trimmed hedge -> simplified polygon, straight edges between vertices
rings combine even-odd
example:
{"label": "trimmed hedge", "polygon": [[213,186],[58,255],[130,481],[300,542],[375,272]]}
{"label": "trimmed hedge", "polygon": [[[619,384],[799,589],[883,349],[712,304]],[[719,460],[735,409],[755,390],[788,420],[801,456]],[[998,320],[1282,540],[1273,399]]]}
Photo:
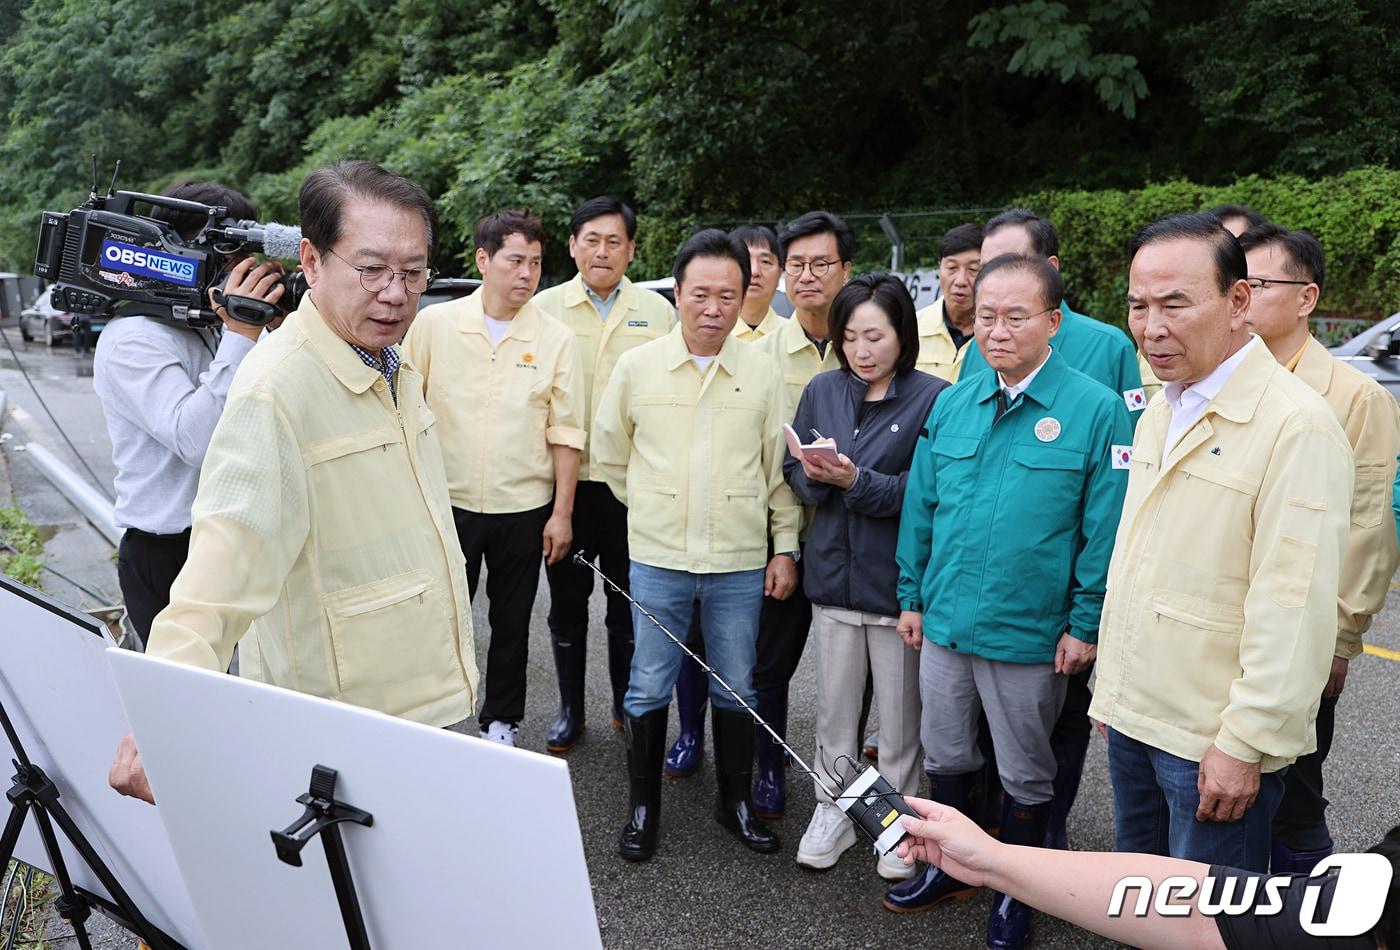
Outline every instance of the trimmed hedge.
{"label": "trimmed hedge", "polygon": [[1372,166],[1321,179],[1250,176],[1227,186],[1208,186],[1177,180],[1125,191],[1039,191],[1014,200],[1051,218],[1059,232],[1068,299],[1078,310],[1124,326],[1127,267],[1126,244],[1141,227],[1158,217],[1187,210],[1203,210],[1224,203],[1245,204],[1286,227],[1311,231],[1323,243],[1328,269],[1318,313],[1338,316],[1378,318],[1400,310],[1400,170]]}

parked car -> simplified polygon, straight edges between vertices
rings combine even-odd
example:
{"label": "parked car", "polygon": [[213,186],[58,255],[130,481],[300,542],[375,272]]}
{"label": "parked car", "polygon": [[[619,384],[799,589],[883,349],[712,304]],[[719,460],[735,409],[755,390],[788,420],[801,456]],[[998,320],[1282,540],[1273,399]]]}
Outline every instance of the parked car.
{"label": "parked car", "polygon": [[424,293],[419,296],[418,309],[466,296],[475,291],[481,284],[481,280],[473,278],[456,278],[440,277],[435,280]]}
{"label": "parked car", "polygon": [[1395,313],[1349,340],[1328,350],[1337,358],[1347,362],[1356,369],[1374,378],[1395,397],[1400,401],[1400,313]]}
{"label": "parked car", "polygon": [[53,307],[48,291],[43,291],[21,311],[19,325],[22,338],[27,342],[41,340],[50,347],[58,340],[72,335],[72,314]]}

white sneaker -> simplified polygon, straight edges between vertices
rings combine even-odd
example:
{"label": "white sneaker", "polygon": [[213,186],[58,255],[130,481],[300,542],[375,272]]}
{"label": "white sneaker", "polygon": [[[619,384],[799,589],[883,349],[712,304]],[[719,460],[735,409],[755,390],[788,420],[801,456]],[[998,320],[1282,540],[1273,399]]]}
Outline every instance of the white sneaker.
{"label": "white sneaker", "polygon": [[881,878],[891,881],[900,881],[910,879],[917,871],[917,864],[904,865],[903,860],[899,858],[896,851],[892,851],[885,855],[879,855],[877,859],[877,872]]}
{"label": "white sneaker", "polygon": [[517,725],[500,721],[491,721],[487,728],[480,731],[480,737],[487,740],[500,743],[507,746],[515,747],[515,740],[518,729]]}
{"label": "white sneaker", "polygon": [[836,805],[823,802],[817,805],[810,823],[801,839],[796,857],[796,863],[805,868],[820,870],[833,867],[844,851],[856,844],[857,830]]}

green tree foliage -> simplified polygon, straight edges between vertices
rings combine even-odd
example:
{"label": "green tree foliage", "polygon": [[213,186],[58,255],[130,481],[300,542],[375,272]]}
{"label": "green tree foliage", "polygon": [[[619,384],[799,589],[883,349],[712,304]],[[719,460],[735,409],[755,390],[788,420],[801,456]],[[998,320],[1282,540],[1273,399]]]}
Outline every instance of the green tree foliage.
{"label": "green tree foliage", "polygon": [[[552,237],[546,270],[567,277],[562,245],[569,211],[587,196],[611,192],[635,202],[641,216],[638,273],[665,273],[677,243],[694,225],[779,220],[816,205],[843,212],[996,207],[1022,195],[1064,195],[1050,205],[1070,208],[1079,193],[1138,192],[1148,182],[1195,180],[1204,193],[1251,175],[1318,177],[1393,161],[1400,143],[1400,88],[1389,53],[1400,33],[1400,7],[1387,0],[1248,0],[1224,5],[1198,0],[1022,0],[992,7],[978,0],[771,3],[761,0],[208,0],[193,5],[137,0],[0,0],[0,266],[28,269],[40,211],[73,206],[89,188],[89,154],[123,161],[121,185],[150,191],[189,175],[218,176],[250,193],[268,218],[292,219],[298,183],[311,166],[342,157],[375,158],[422,182],[441,203],[444,269],[465,272],[474,218],[501,205],[527,206],[544,216]],[[869,240],[860,261],[876,265],[886,252]],[[1364,277],[1354,287],[1389,288],[1390,277]],[[934,245],[930,233],[910,245],[925,259]]]}

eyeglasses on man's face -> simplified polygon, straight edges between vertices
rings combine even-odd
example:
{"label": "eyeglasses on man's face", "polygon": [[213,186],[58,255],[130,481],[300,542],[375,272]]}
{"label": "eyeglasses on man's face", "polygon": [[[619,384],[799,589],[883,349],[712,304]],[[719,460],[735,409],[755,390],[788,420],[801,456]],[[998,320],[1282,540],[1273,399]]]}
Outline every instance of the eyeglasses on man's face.
{"label": "eyeglasses on man's face", "polygon": [[1034,313],[1028,313],[1021,311],[1013,311],[1006,313],[999,313],[989,310],[977,311],[974,318],[976,325],[980,328],[988,330],[994,328],[999,321],[1005,324],[1008,329],[1014,332],[1025,328],[1032,319],[1055,308],[1049,307]]}
{"label": "eyeglasses on man's face", "polygon": [[792,279],[799,279],[805,270],[809,269],[814,277],[819,279],[825,276],[833,266],[840,264],[840,260],[817,259],[819,260],[807,261],[789,260],[784,263],[783,269],[785,274]]}
{"label": "eyeglasses on man's face", "polygon": [[1258,277],[1250,277],[1246,280],[1252,291],[1258,291],[1267,289],[1272,286],[1277,285],[1286,285],[1305,286],[1313,282],[1302,280],[1292,280]]}
{"label": "eyeglasses on man's face", "polygon": [[379,264],[365,265],[357,265],[347,260],[332,249],[328,249],[330,254],[358,272],[360,284],[366,292],[377,294],[386,289],[396,276],[402,280],[405,290],[409,293],[416,295],[423,294],[437,273],[430,267],[414,268],[404,271],[395,271],[386,265]]}

